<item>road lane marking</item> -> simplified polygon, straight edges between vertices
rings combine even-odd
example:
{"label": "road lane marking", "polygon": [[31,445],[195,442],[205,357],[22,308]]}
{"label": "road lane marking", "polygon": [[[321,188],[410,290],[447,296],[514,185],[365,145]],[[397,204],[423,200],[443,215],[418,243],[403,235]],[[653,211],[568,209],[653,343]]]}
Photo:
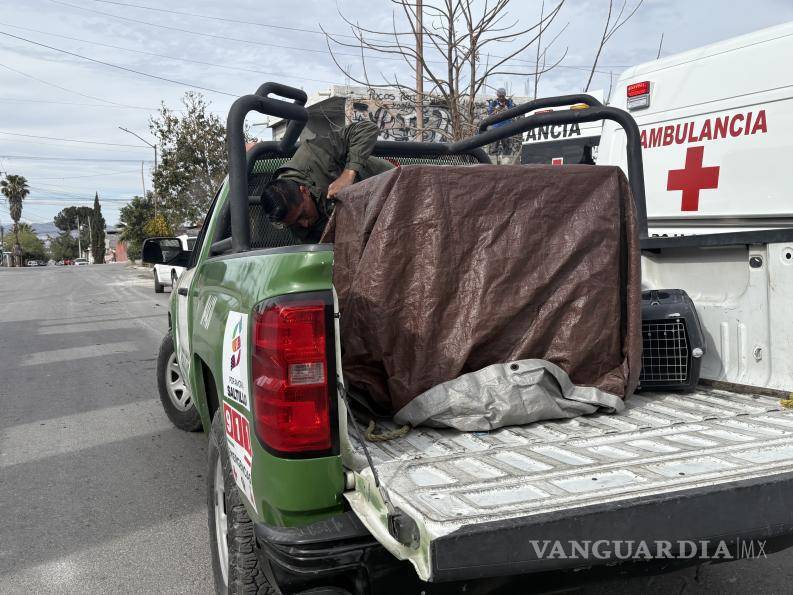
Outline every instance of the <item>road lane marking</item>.
{"label": "road lane marking", "polygon": [[136,402],[27,423],[9,427],[0,432],[0,468],[8,467],[74,452],[166,430],[173,427],[163,412],[160,401],[153,399]]}
{"label": "road lane marking", "polygon": [[125,342],[119,342],[60,349],[32,353],[26,356],[19,364],[21,366],[30,366],[48,364],[58,362],[101,357],[114,354],[132,352],[141,350],[134,342],[127,341]]}
{"label": "road lane marking", "polygon": [[63,334],[92,332],[110,330],[132,329],[136,328],[134,324],[131,320],[111,320],[113,321],[93,322],[79,322],[55,325],[42,326],[38,330],[38,335],[48,335]]}

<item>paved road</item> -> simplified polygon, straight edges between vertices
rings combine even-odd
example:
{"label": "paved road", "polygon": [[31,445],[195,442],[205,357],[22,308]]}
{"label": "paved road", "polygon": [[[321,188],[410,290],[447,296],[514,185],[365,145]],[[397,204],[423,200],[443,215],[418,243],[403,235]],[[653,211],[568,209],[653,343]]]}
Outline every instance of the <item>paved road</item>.
{"label": "paved road", "polygon": [[[146,592],[207,593],[211,588],[205,505],[205,436],[173,430],[160,407],[155,384],[155,354],[165,329],[168,294],[154,294],[148,273],[122,265],[0,269],[0,593]],[[535,577],[517,584],[495,581],[469,592],[515,593],[535,590],[600,594],[625,593],[788,593],[793,580],[791,550],[760,560],[691,568],[651,578],[623,578],[612,569],[606,578],[580,574],[573,585],[567,576]]]}
{"label": "paved road", "polygon": [[161,410],[155,386],[155,359],[159,342],[167,328],[167,293],[155,295],[147,273],[116,264],[103,266],[0,269],[0,511],[0,592],[209,592],[211,585],[204,495],[205,441],[203,434],[187,434],[171,427]]}

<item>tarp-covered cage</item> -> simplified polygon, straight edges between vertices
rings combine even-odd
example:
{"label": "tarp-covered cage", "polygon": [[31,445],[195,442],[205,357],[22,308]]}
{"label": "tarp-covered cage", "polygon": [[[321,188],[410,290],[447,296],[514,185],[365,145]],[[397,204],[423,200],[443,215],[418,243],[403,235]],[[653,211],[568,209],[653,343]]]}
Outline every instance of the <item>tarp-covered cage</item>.
{"label": "tarp-covered cage", "polygon": [[[263,187],[272,177],[274,172],[294,154],[298,139],[308,119],[308,113],[305,107],[307,97],[304,91],[276,83],[263,83],[255,94],[241,97],[231,107],[227,123],[227,141],[229,161],[229,198],[212,241],[212,254],[219,254],[285,246],[298,243],[290,232],[269,223],[258,200]],[[638,127],[630,115],[621,110],[603,105],[590,95],[568,95],[531,101],[483,120],[476,136],[453,143],[431,143],[384,141],[376,143],[373,155],[404,165],[415,164],[460,165],[491,162],[482,147],[504,138],[510,137],[537,126],[588,122],[610,119],[618,123],[626,133],[629,180],[636,208],[640,237],[647,238],[647,223],[640,139]],[[252,111],[290,120],[282,140],[260,142],[246,152],[243,128],[246,115]],[[523,117],[526,113],[539,109],[583,103],[589,105],[588,109],[554,111]],[[507,119],[514,119],[508,125],[490,129],[493,124]],[[283,97],[292,101],[274,99],[271,95]]]}

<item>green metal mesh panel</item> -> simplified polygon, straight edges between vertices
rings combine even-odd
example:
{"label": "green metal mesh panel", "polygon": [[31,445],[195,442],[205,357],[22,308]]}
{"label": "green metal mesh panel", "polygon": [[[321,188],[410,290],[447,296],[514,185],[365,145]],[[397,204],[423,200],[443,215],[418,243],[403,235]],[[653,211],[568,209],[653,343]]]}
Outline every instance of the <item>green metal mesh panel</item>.
{"label": "green metal mesh panel", "polygon": [[387,160],[393,163],[396,162],[402,165],[466,165],[477,164],[479,163],[472,155],[445,155],[441,156],[421,157],[407,157],[387,158]]}
{"label": "green metal mesh panel", "polygon": [[[251,249],[273,248],[298,244],[301,242],[289,230],[277,227],[270,222],[260,204],[250,204],[249,211],[251,234]],[[249,177],[248,188],[248,196],[260,196],[267,183],[271,180],[276,170],[289,160],[286,158],[268,158],[257,160]],[[469,155],[445,155],[436,157],[407,157],[387,158],[391,163],[403,165],[468,165],[478,163],[475,158]]]}
{"label": "green metal mesh panel", "polygon": [[[251,249],[271,248],[294,245],[301,242],[287,229],[277,227],[270,222],[260,204],[250,204],[249,210],[251,241]],[[287,158],[257,159],[248,181],[248,196],[259,196],[268,182],[272,179],[274,172],[286,162]]]}

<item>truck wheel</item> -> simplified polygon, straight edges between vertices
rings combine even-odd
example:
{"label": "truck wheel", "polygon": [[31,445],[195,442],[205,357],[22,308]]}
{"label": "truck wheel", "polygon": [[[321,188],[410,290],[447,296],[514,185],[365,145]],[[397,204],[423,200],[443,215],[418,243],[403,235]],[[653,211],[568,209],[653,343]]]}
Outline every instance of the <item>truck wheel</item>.
{"label": "truck wheel", "polygon": [[157,361],[157,370],[158,388],[162,404],[166,414],[170,420],[176,427],[185,431],[198,431],[202,426],[200,416],[193,400],[185,378],[180,369],[175,352],[173,340],[169,332],[163,339],[160,348]]}
{"label": "truck wheel", "polygon": [[228,454],[222,410],[218,409],[213,419],[208,451],[207,493],[208,523],[214,580],[217,594],[248,594],[269,595],[278,592],[269,584],[256,553],[254,527],[241,500],[232,475]]}
{"label": "truck wheel", "polygon": [[164,291],[164,285],[159,282],[158,279],[157,273],[155,270],[153,273],[154,289],[155,293],[163,293]]}

